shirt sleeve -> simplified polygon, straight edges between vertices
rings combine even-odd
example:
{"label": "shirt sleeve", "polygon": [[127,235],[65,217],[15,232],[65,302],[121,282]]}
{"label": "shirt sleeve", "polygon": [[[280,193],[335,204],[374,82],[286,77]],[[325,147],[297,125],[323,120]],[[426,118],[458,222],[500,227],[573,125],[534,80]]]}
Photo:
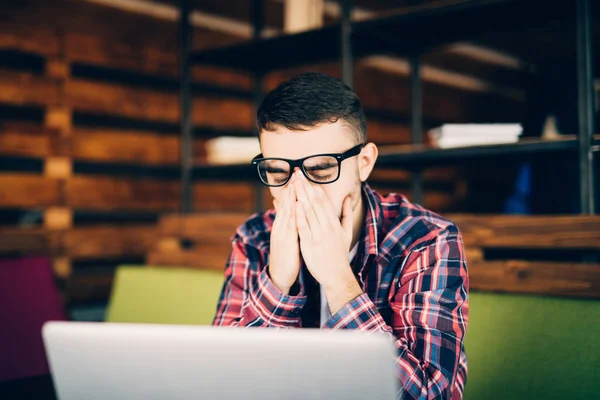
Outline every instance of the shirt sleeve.
{"label": "shirt sleeve", "polygon": [[245,245],[238,236],[233,241],[232,251],[225,267],[225,279],[213,325],[220,326],[292,328],[301,327],[300,312],[307,300],[302,288],[297,296],[292,296],[282,293],[273,283],[268,274],[268,265],[260,269],[260,258],[255,249]]}
{"label": "shirt sleeve", "polygon": [[[354,329],[386,332],[392,336],[397,349],[396,370],[401,389],[399,399],[450,399],[461,361],[464,337],[467,325],[468,303],[468,278],[465,254],[461,237],[456,227],[452,226],[441,232],[427,245],[409,253],[400,269],[401,273],[396,288],[392,289],[390,304],[392,311],[391,326],[387,324],[367,294],[363,294],[349,302],[330,318],[324,327],[331,329]],[[460,383],[467,377],[459,376]]]}

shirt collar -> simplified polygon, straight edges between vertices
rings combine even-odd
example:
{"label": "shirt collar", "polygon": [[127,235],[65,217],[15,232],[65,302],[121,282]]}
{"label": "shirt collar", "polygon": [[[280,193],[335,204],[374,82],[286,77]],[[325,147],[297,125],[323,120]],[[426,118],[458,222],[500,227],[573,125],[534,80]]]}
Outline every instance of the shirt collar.
{"label": "shirt collar", "polygon": [[384,218],[380,200],[377,194],[376,194],[365,181],[362,186],[363,199],[365,212],[364,228],[362,235],[363,248],[362,251],[362,260],[357,266],[357,274],[362,275],[366,266],[368,265],[369,257],[378,255],[378,245]]}

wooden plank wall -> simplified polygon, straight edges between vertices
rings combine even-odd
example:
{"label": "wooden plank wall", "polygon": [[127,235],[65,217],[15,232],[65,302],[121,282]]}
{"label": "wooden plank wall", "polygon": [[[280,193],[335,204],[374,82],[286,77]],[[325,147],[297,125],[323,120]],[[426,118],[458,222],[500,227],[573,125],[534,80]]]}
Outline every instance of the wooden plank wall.
{"label": "wooden plank wall", "polygon": [[[600,298],[600,217],[575,215],[551,216],[471,215],[452,215],[447,216],[460,228],[466,252],[471,290],[569,297]],[[148,264],[156,266],[169,266],[221,270],[225,264],[231,251],[229,240],[246,217],[243,213],[215,214],[167,215],[160,218],[159,229],[160,240],[148,256]]]}
{"label": "wooden plank wall", "polygon": [[[0,229],[0,237],[12,239],[0,242],[0,253],[50,253],[55,261],[55,272],[75,296],[106,298],[113,270],[95,266],[115,265],[123,261],[142,262],[156,241],[156,221],[161,214],[178,211],[180,191],[178,176],[179,148],[179,106],[177,80],[176,24],[75,0],[62,0],[50,3],[40,0],[3,3],[0,15],[0,209],[12,210],[23,220],[35,219],[34,227],[17,229],[15,220],[9,218]],[[198,88],[194,91],[193,120],[199,134],[194,145],[196,154],[202,157],[204,141],[209,137],[225,134],[251,135],[253,119],[251,98],[252,78],[246,74],[207,67],[195,67],[192,74]],[[369,113],[370,139],[379,145],[409,143],[408,110],[408,85],[405,80],[364,67],[357,67],[357,91]],[[254,209],[251,183],[198,182],[194,186],[195,210],[200,211],[250,213]],[[424,114],[428,120],[476,121],[481,97],[449,89],[426,85]],[[425,206],[440,211],[459,209],[466,194],[457,169],[439,169],[426,172]],[[374,188],[386,191],[409,191],[411,175],[400,171],[376,171]],[[193,36],[195,48],[212,47],[237,42],[239,38],[196,29]],[[271,88],[298,70],[271,74],[266,80],[266,89]],[[339,75],[336,65],[318,65],[315,69]],[[94,282],[101,282],[99,291]]]}
{"label": "wooden plank wall", "polygon": [[600,298],[600,217],[572,215],[555,216],[467,215],[449,215],[450,219],[457,224],[462,233],[467,255],[471,289],[476,290],[578,297]]}
{"label": "wooden plank wall", "polygon": [[159,239],[156,246],[148,253],[147,264],[154,266],[170,266],[194,268],[223,270],[231,250],[231,237],[235,234],[236,230],[246,219],[248,215],[241,213],[220,213],[213,214],[167,215],[161,217],[159,224]]}
{"label": "wooden plank wall", "polygon": [[[77,1],[64,1],[51,5],[42,1],[27,1],[21,4],[10,3],[0,9],[0,106],[4,110],[0,124],[0,209],[12,210],[24,220],[40,214],[32,228],[17,227],[12,217],[0,228],[0,254],[50,254],[54,260],[55,275],[74,297],[106,297],[113,265],[124,261],[142,263],[148,250],[155,244],[156,220],[161,213],[179,210],[180,187],[178,174],[180,145],[178,134],[179,111],[175,25]],[[247,76],[204,68],[194,70],[195,80],[200,83],[194,102],[194,124],[201,130],[213,136],[222,132],[244,135],[251,134],[252,110],[249,91],[251,81]],[[249,183],[197,182],[194,188],[196,210],[253,212]],[[198,137],[194,152],[202,157],[205,137]],[[136,26],[142,39],[130,34],[131,26]],[[197,32],[195,39],[201,43],[208,35]]]}

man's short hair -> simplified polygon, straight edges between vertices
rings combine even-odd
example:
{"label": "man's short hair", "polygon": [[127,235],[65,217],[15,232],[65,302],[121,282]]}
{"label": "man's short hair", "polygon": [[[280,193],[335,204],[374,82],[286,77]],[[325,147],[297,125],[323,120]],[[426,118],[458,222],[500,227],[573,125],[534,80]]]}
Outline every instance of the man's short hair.
{"label": "man's short hair", "polygon": [[315,72],[309,72],[297,76],[281,84],[267,95],[258,109],[256,122],[258,131],[272,131],[279,125],[291,130],[307,130],[323,123],[332,123],[341,120],[356,133],[356,144],[365,143],[367,139],[367,132],[366,119],[359,99],[355,93],[338,79],[326,74]]}

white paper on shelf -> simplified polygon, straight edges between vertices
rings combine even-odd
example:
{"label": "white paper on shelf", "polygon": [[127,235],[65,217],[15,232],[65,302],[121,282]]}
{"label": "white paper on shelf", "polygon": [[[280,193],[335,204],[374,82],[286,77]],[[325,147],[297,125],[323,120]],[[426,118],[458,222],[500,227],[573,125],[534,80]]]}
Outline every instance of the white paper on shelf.
{"label": "white paper on shelf", "polygon": [[480,138],[471,140],[462,138],[446,138],[434,141],[434,146],[441,148],[470,147],[473,146],[494,145],[499,144],[504,144],[517,143],[519,139],[516,135],[515,137],[497,138]]}
{"label": "white paper on shelf", "polygon": [[434,139],[445,137],[472,137],[509,136],[521,136],[523,128],[521,124],[502,124],[445,124],[428,132],[431,138]]}
{"label": "white paper on shelf", "polygon": [[253,157],[260,153],[260,147],[258,138],[254,137],[244,138],[246,137],[234,137],[224,136],[208,140],[205,144],[206,156],[208,164],[229,164],[250,163]]}
{"label": "white paper on shelf", "polygon": [[516,143],[522,133],[522,124],[511,124],[499,123],[497,124],[445,124],[437,128],[430,130],[428,134],[434,146],[441,148],[466,147],[471,146],[502,144]]}

